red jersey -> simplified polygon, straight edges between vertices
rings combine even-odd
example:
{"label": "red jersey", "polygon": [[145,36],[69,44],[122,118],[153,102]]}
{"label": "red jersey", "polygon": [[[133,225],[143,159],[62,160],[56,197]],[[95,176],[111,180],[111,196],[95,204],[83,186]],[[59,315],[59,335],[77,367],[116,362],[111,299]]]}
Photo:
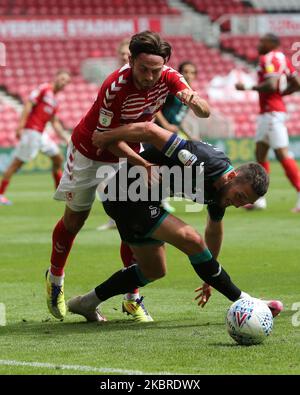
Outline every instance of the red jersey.
{"label": "red jersey", "polygon": [[[174,94],[189,87],[182,75],[168,66],[164,66],[161,77],[151,89],[139,90],[134,86],[131,67],[127,64],[107,77],[100,89],[96,100],[91,108],[85,116],[75,128],[72,135],[72,141],[75,147],[85,156],[94,160],[106,162],[117,162],[119,158],[106,150],[99,152],[98,148],[92,145],[91,136],[95,130],[102,131],[109,130],[128,123],[132,123],[148,121],[152,121],[156,113],[160,110],[166,99],[168,93]],[[137,153],[140,149],[140,144],[133,143],[129,143],[130,147]]]}
{"label": "red jersey", "polygon": [[286,112],[286,110],[281,93],[287,80],[288,79],[296,75],[296,71],[289,59],[281,52],[278,50],[274,50],[264,55],[260,56],[259,60],[258,75],[258,82],[261,83],[267,78],[272,77],[279,77],[277,91],[271,93],[263,92],[259,92],[260,113],[276,111],[281,112]]}
{"label": "red jersey", "polygon": [[34,105],[26,121],[25,128],[32,129],[37,131],[43,133],[45,127],[47,123],[53,116],[57,111],[58,104],[56,100],[52,85],[48,83],[44,83],[30,93],[29,100],[34,103]]}

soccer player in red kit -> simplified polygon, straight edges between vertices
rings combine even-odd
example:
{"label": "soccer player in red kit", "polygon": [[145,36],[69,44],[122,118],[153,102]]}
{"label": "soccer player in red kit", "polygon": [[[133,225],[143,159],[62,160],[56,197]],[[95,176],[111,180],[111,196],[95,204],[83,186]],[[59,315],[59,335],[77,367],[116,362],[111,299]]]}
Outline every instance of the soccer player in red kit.
{"label": "soccer player in red kit", "polygon": [[[237,90],[255,90],[259,93],[260,114],[258,118],[256,137],[256,159],[265,169],[269,174],[270,170],[270,165],[268,159],[268,154],[269,148],[273,149],[277,159],[281,164],[285,171],[286,175],[296,190],[298,195],[297,203],[293,211],[300,212],[300,172],[296,162],[293,158],[289,156],[288,147],[289,143],[288,132],[285,124],[286,116],[286,108],[282,97],[283,95],[292,93],[300,88],[300,79],[290,60],[279,50],[280,40],[276,35],[269,33],[260,38],[258,48],[259,56],[258,77],[258,84],[247,89],[244,84],[240,83],[236,84]],[[262,197],[249,208],[266,208],[266,199]]]}
{"label": "soccer player in red kit", "polygon": [[25,104],[16,132],[17,137],[21,139],[16,148],[13,161],[5,171],[0,186],[0,204],[5,205],[10,205],[11,203],[4,195],[12,177],[23,165],[36,157],[39,151],[50,157],[52,164],[52,172],[56,189],[59,183],[62,173],[62,168],[63,158],[56,143],[51,140],[48,135],[43,133],[47,122],[50,121],[56,133],[67,143],[69,139],[56,115],[58,106],[55,95],[65,87],[70,81],[70,75],[68,71],[61,70],[56,73],[55,80],[51,83],[45,83],[41,85],[30,94],[29,99]]}
{"label": "soccer player in red kit", "polygon": [[[117,170],[119,166],[119,157],[126,158],[131,164],[145,167],[149,176],[151,172],[151,164],[140,156],[140,143],[132,143],[128,144],[124,141],[118,142],[110,146],[108,150],[100,150],[92,144],[92,135],[95,130],[100,133],[129,123],[152,121],[164,102],[169,92],[174,94],[190,107],[198,117],[209,117],[208,103],[189,87],[180,73],[165,65],[171,55],[171,46],[156,33],[145,31],[132,36],[130,43],[130,53],[129,64],[125,65],[108,76],[101,86],[96,100],[86,115],[74,129],[68,151],[68,158],[61,181],[54,198],[58,200],[64,200],[66,204],[64,215],[55,226],[53,234],[51,265],[46,275],[47,291],[47,304],[50,312],[58,319],[64,318],[66,311],[64,295],[64,267],[75,238],[88,216],[95,197],[95,193],[100,181],[95,174],[104,165],[109,164]],[[128,307],[127,312],[130,313],[143,310],[144,306],[137,305],[138,296],[134,289],[131,294],[133,310]]]}

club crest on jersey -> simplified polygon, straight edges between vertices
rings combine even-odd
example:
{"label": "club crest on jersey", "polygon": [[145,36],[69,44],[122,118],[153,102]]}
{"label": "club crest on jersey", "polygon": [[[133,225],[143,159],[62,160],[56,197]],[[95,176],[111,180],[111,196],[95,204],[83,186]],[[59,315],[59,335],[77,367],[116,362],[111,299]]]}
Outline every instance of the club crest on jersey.
{"label": "club crest on jersey", "polygon": [[102,126],[106,127],[110,126],[112,119],[114,115],[114,113],[103,108],[101,108],[100,111],[99,118],[99,122]]}
{"label": "club crest on jersey", "polygon": [[155,218],[159,216],[160,212],[160,209],[157,207],[153,206],[149,206],[149,207],[151,218]]}

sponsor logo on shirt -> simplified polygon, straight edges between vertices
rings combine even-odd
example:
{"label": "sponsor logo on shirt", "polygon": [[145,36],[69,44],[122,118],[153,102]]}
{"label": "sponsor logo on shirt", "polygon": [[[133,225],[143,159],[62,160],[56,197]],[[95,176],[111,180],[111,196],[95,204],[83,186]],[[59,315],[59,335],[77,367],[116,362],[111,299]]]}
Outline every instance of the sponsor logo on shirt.
{"label": "sponsor logo on shirt", "polygon": [[185,165],[183,166],[191,166],[197,161],[197,157],[189,151],[184,149],[183,149],[178,152],[178,159],[181,160],[179,161]]}

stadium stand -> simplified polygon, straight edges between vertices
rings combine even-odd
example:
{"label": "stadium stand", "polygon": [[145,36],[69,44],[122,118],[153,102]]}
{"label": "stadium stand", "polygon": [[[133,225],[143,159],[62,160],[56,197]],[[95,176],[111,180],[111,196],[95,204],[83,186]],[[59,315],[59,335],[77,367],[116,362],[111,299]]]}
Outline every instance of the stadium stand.
{"label": "stadium stand", "polygon": [[[240,0],[225,0],[227,1],[220,0],[216,0],[212,1],[208,0],[184,0],[186,4],[190,5],[194,10],[203,14],[207,14],[213,23],[221,17],[232,14],[259,14],[262,12],[261,8],[257,7],[254,8],[249,2],[244,2]],[[222,31],[230,31],[230,20],[225,20],[220,24]]]}
{"label": "stadium stand", "polygon": [[[237,35],[231,36],[224,34],[221,38],[221,48],[225,50],[231,51],[236,56],[238,56],[250,62],[256,62],[257,58],[257,50],[256,50],[259,39],[259,36],[245,36]],[[295,36],[282,36],[281,39],[281,47],[284,52],[290,57],[293,55],[294,51],[292,48],[293,43],[299,41],[299,37]]]}
{"label": "stadium stand", "polygon": [[[87,83],[80,75],[81,62],[96,50],[103,57],[113,57],[120,39],[111,39],[109,40],[76,40],[70,41],[54,40],[16,41],[7,43],[7,65],[0,76],[0,85],[4,86],[11,94],[19,96],[22,100],[26,99],[31,90],[39,84],[52,78],[57,69],[62,68],[70,69],[75,76],[72,83],[61,94],[61,106],[60,115],[66,127],[72,128],[89,107],[90,103],[94,100],[98,88],[96,84]],[[236,63],[222,55],[217,48],[209,48],[201,42],[196,42],[189,37],[167,37],[174,47],[174,54],[171,59],[170,65],[175,67],[186,58],[199,65],[199,76],[196,87],[205,95],[207,83],[216,75],[227,75]]]}
{"label": "stadium stand", "polygon": [[300,11],[300,4],[298,0],[284,0],[286,1],[278,0],[249,0],[249,1],[254,7],[258,7],[264,9],[264,11],[275,13],[274,12],[280,13],[285,12],[291,12]]}
{"label": "stadium stand", "polygon": [[116,16],[127,15],[165,15],[180,14],[179,10],[169,7],[167,0],[147,0],[147,3],[143,0],[101,0],[101,2],[97,0],[85,0],[81,1],[75,0],[49,0],[46,2],[43,0],[16,0],[3,7],[3,13],[5,14],[19,16],[30,16],[34,15],[45,16],[52,16],[63,15],[68,16],[73,15],[77,15],[81,16],[86,15]]}
{"label": "stadium stand", "polygon": [[[62,68],[70,70],[73,75],[73,81],[59,96],[60,108],[59,115],[66,128],[72,129],[89,108],[96,96],[99,85],[88,82],[81,76],[82,63],[89,58],[109,59],[114,58],[121,37],[105,39],[71,39],[67,40],[57,39],[14,40],[6,42],[7,58],[7,66],[0,70],[0,86],[7,92],[24,102],[31,90],[41,83],[51,80],[56,71]],[[189,36],[164,37],[173,45],[173,54],[169,65],[175,68],[184,60],[192,60],[198,66],[198,77],[194,88],[207,98],[207,90],[211,81],[217,76],[226,76],[234,69],[242,69],[237,58],[241,58],[253,65],[257,59],[256,47],[259,36],[238,36],[222,33],[219,48],[210,48],[200,41],[196,41]],[[14,16],[47,15],[112,15],[111,10],[117,15],[177,15],[182,11],[170,7],[168,0],[148,1],[146,7],[144,0],[101,0],[84,0],[80,2],[73,0],[16,0],[12,1],[0,1],[0,13]],[[212,111],[233,122],[235,137],[253,137],[255,130],[256,115],[258,111],[256,100],[233,101],[224,94],[224,100],[210,100]],[[183,2],[199,12],[208,15],[213,21],[225,14],[254,14],[261,13],[260,5],[266,7],[261,1],[243,2],[239,0],[213,0],[184,0]],[[0,103],[2,133],[0,139],[0,146],[14,145],[16,141],[14,135],[18,114],[9,104]],[[291,115],[287,124],[292,135],[300,134],[300,127],[296,121],[296,110],[300,100],[298,95],[285,98]],[[298,41],[298,37],[282,37],[282,46],[287,55],[292,56],[291,43]],[[268,0],[275,8],[283,3]],[[289,0],[285,3],[296,7],[296,2]]]}
{"label": "stadium stand", "polygon": [[15,132],[17,125],[19,117],[18,113],[9,105],[3,102],[0,97],[0,131],[1,129],[0,138],[0,147],[6,147],[15,146],[17,142],[15,135]]}

